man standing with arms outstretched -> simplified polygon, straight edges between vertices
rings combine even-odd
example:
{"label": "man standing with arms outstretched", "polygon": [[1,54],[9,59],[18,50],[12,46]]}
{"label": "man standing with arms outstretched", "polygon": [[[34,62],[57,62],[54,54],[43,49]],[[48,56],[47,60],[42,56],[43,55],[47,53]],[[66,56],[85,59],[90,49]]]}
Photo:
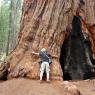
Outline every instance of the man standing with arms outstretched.
{"label": "man standing with arms outstretched", "polygon": [[40,73],[40,82],[41,84],[44,72],[46,72],[47,80],[46,80],[49,84],[50,80],[50,69],[51,59],[51,55],[48,53],[47,52],[45,48],[42,48],[40,52],[38,53],[32,52],[32,54],[35,54],[40,56],[41,60]]}

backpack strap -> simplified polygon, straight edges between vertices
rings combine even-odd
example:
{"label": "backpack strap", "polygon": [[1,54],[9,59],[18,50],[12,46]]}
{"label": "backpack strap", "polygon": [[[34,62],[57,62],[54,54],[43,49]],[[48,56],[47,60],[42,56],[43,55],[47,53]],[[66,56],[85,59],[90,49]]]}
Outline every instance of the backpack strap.
{"label": "backpack strap", "polygon": [[45,56],[49,59],[51,58],[47,55],[47,54],[42,51]]}

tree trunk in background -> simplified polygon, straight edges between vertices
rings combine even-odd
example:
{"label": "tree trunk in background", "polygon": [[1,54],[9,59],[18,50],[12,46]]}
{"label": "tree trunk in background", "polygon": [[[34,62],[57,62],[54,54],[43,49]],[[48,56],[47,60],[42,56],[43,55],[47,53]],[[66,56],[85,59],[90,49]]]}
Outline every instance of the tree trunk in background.
{"label": "tree trunk in background", "polygon": [[11,50],[12,52],[15,47],[17,43],[17,38],[19,30],[20,23],[21,15],[22,11],[21,13],[22,5],[22,0],[11,0],[10,9],[10,19],[9,17],[10,21],[10,32],[11,32],[9,36],[9,47],[8,54],[9,52],[10,54]]}
{"label": "tree trunk in background", "polygon": [[[19,41],[17,46],[15,50],[8,56],[6,60],[10,65],[10,70],[9,77],[20,77],[25,76],[31,78],[38,78],[39,76],[39,63],[38,65],[39,57],[37,56],[31,55],[31,53],[32,51],[39,52],[43,47],[50,51],[52,55],[56,55],[59,57],[57,58],[53,58],[53,62],[51,66],[51,79],[62,79],[62,72],[59,60],[61,47],[64,41],[66,30],[67,26],[71,24],[73,16],[73,13],[75,13],[77,8],[78,8],[81,0],[24,0],[23,10],[21,22],[21,27],[19,35]],[[89,4],[92,4],[88,2],[92,2],[92,0],[85,0],[85,7],[87,22],[90,22],[91,24],[91,25],[95,23],[91,21],[94,21],[95,19],[94,20],[95,15],[93,13],[93,7]],[[90,13],[89,8],[91,9],[91,13],[87,14],[89,11]],[[89,17],[89,16],[93,16],[94,17]]]}

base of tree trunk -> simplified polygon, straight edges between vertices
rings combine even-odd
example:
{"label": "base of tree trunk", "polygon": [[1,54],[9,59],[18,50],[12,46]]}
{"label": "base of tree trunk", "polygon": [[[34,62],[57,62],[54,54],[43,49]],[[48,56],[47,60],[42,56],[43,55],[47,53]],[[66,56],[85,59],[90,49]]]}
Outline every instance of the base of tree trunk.
{"label": "base of tree trunk", "polygon": [[[22,60],[18,65],[16,62],[16,65],[12,64],[11,63],[9,69],[8,79],[22,77],[33,79],[39,79],[40,73],[40,68],[39,59],[38,57],[36,61],[36,56],[33,57],[32,55],[33,58],[30,57],[32,56],[28,54],[27,57],[25,54]],[[62,80],[62,75],[63,77],[62,73],[61,66],[60,67],[59,59],[53,58],[52,60],[52,64],[50,66],[50,79],[53,80]],[[11,55],[9,59],[8,57],[8,62],[10,58],[11,59]],[[10,59],[10,61],[9,64],[11,62],[12,63]],[[12,60],[14,60],[13,58]],[[27,58],[24,58],[25,57]]]}
{"label": "base of tree trunk", "polygon": [[7,80],[8,73],[9,65],[8,63],[2,63],[0,66],[0,80]]}

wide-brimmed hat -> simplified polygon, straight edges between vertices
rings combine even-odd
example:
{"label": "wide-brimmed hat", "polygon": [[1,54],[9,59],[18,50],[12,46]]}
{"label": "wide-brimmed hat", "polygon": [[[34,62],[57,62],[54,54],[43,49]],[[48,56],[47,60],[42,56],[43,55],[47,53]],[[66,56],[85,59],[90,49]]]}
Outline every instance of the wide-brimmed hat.
{"label": "wide-brimmed hat", "polygon": [[46,49],[44,48],[42,48],[41,51],[46,51]]}

